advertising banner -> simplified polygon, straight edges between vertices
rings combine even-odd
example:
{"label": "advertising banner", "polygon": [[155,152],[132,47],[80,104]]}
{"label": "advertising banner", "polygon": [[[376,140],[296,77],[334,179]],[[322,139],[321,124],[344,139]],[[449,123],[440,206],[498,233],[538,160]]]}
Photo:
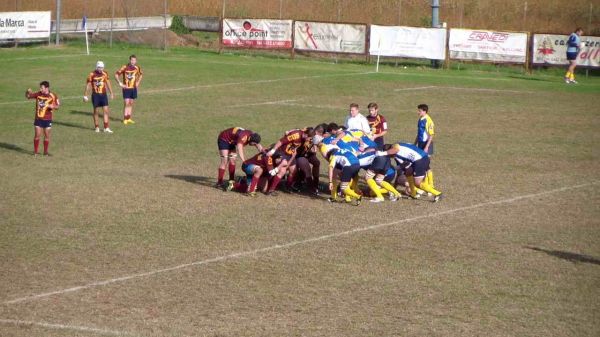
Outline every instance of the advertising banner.
{"label": "advertising banner", "polygon": [[376,55],[398,57],[418,58],[444,60],[445,58],[446,34],[446,29],[434,28],[420,28],[397,26],[383,26],[371,25],[370,43],[370,47],[369,51],[371,55]]}
{"label": "advertising banner", "polygon": [[41,12],[0,12],[0,40],[13,39],[47,38],[50,36],[51,18],[51,11],[45,11]]}
{"label": "advertising banner", "polygon": [[233,47],[261,48],[262,49],[292,49],[292,20],[253,19],[223,19],[223,26],[222,39],[223,45]]}
{"label": "advertising banner", "polygon": [[502,32],[479,30],[459,29],[451,29],[449,39],[449,51],[451,59],[476,60],[499,62],[525,63],[527,54],[527,33],[522,33]]}
{"label": "advertising banner", "polygon": [[[568,35],[534,34],[533,38],[532,53],[532,63],[536,65],[568,65],[566,55]],[[577,65],[591,67],[600,67],[600,37],[590,36],[581,36],[581,49],[577,59]]]}
{"label": "advertising banner", "polygon": [[295,31],[294,48],[300,50],[343,53],[355,53],[364,54],[366,50],[366,25],[352,24],[341,24],[327,23],[296,21],[294,29]]}

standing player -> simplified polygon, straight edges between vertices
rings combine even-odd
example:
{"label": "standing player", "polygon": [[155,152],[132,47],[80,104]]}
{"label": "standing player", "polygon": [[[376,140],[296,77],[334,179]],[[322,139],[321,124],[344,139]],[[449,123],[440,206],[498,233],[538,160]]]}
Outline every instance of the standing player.
{"label": "standing player", "polygon": [[383,137],[387,132],[387,123],[385,117],[379,113],[378,103],[373,102],[368,104],[368,108],[369,114],[367,117],[367,119],[373,135],[373,140],[377,145],[379,150],[383,149],[384,141]]}
{"label": "standing player", "polygon": [[[419,104],[417,107],[417,113],[419,118],[417,126],[417,134],[414,145],[426,152],[430,158],[434,155],[434,147],[433,140],[435,132],[434,131],[434,123],[432,119],[428,113],[428,105],[424,104]],[[434,186],[434,181],[433,174],[430,169],[427,173],[426,179],[429,185],[433,188]]]}
{"label": "standing player", "polygon": [[[123,120],[123,124],[133,124],[135,123],[131,118],[135,99],[137,99],[137,90],[140,85],[143,75],[141,67],[137,65],[137,59],[135,55],[131,55],[129,58],[129,63],[123,66],[115,73],[115,77],[120,86],[123,90],[124,107],[123,112],[124,115]],[[123,81],[118,77],[122,76],[122,80]]]}
{"label": "standing player", "polygon": [[59,108],[60,102],[57,95],[53,93],[51,93],[49,89],[50,85],[48,81],[42,81],[40,84],[40,90],[34,93],[31,89],[27,89],[25,95],[27,99],[35,99],[36,101],[35,117],[34,122],[34,156],[38,156],[39,140],[43,131],[44,135],[44,150],[43,154],[46,156],[50,156],[48,150],[49,146],[52,122],[52,113]]}
{"label": "standing player", "polygon": [[88,94],[91,90],[92,95],[93,113],[93,119],[95,127],[95,132],[99,133],[98,111],[101,107],[103,111],[103,124],[105,133],[114,133],[109,127],[109,109],[108,105],[107,88],[110,93],[110,98],[114,99],[113,91],[108,74],[104,70],[104,64],[101,60],[96,63],[96,69],[88,75],[83,97],[84,102],[88,102]]}
{"label": "standing player", "polygon": [[368,121],[365,116],[361,115],[359,111],[359,105],[356,103],[351,103],[348,116],[346,118],[344,126],[349,130],[358,130],[363,131],[365,135],[371,136],[371,129]]}
{"label": "standing player", "polygon": [[583,29],[579,27],[569,36],[567,43],[567,50],[566,55],[569,65],[564,79],[567,84],[572,83],[576,84],[574,72],[576,67],[577,62],[577,58],[581,48],[581,41],[580,37],[583,33]]}
{"label": "standing player", "polygon": [[260,135],[249,130],[238,127],[234,127],[222,131],[218,137],[218,147],[221,159],[218,171],[217,187],[222,187],[226,167],[228,164],[229,174],[229,182],[226,190],[232,190],[234,183],[236,164],[236,158],[238,153],[243,163],[246,160],[243,147],[247,145],[252,145],[257,147],[258,151],[262,152],[263,148],[260,144],[261,139]]}

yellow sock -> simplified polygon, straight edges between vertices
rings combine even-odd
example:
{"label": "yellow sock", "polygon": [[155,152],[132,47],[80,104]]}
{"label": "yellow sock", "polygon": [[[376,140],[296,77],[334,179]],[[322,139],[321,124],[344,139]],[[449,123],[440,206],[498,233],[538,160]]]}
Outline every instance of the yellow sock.
{"label": "yellow sock", "polygon": [[375,192],[375,196],[380,199],[383,198],[381,191],[381,190],[373,178],[371,178],[366,181],[369,187],[374,194]]}
{"label": "yellow sock", "polygon": [[414,176],[408,176],[406,177],[409,184],[410,189],[410,193],[411,197],[416,198],[417,193],[414,178]]}
{"label": "yellow sock", "polygon": [[428,192],[434,195],[435,196],[437,196],[441,194],[441,192],[435,189],[428,184],[427,181],[423,180],[420,185],[420,189],[421,188],[427,192]]}
{"label": "yellow sock", "polygon": [[574,73],[571,72],[570,75],[569,79],[570,77],[570,80],[575,80],[575,76]]}
{"label": "yellow sock", "polygon": [[359,192],[358,187],[358,181],[359,177],[357,176],[356,176],[351,179],[350,186],[355,193],[357,193]]}
{"label": "yellow sock", "polygon": [[435,188],[434,185],[434,179],[432,170],[428,170],[426,176],[426,180],[429,186],[432,186],[430,187]]}
{"label": "yellow sock", "polygon": [[355,192],[349,187],[344,190],[343,189],[344,194],[348,197],[353,197],[351,198],[359,199],[360,197],[360,195]]}
{"label": "yellow sock", "polygon": [[400,196],[400,192],[395,189],[391,184],[384,180],[384,181],[381,182],[381,185],[383,188],[391,193],[395,194],[396,196]]}
{"label": "yellow sock", "polygon": [[571,72],[569,71],[567,71],[564,77],[567,78],[569,78],[569,80],[571,76]]}

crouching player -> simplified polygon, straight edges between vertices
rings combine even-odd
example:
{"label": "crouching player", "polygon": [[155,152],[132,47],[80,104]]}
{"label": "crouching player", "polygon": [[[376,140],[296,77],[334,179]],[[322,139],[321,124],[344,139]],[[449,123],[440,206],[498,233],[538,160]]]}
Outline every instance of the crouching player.
{"label": "crouching player", "polygon": [[351,152],[339,149],[338,146],[322,144],[320,150],[322,155],[329,163],[328,167],[329,187],[331,194],[331,201],[337,200],[337,183],[334,179],[334,173],[337,173],[340,177],[340,187],[345,196],[350,198],[353,205],[358,206],[362,200],[362,196],[358,194],[350,187],[353,176],[354,177],[358,174],[360,167],[358,159]]}
{"label": "crouching player", "polygon": [[[376,156],[375,153],[372,153],[374,157],[371,163],[366,170],[365,176],[364,178],[368,185],[371,191],[375,194],[375,198],[371,199],[371,202],[377,203],[385,200],[382,193],[389,193],[389,197],[390,201],[396,201],[401,198],[401,194],[395,188],[392,184],[385,180],[386,176],[390,175],[390,170],[392,167],[389,156]],[[362,155],[371,154],[371,151]],[[395,173],[392,169],[392,175]]]}
{"label": "crouching player", "polygon": [[[218,137],[218,147],[221,159],[218,171],[218,177],[216,187],[223,187],[227,190],[231,190],[234,186],[237,153],[243,162],[246,160],[244,153],[244,146],[249,145],[256,146],[259,152],[263,152],[263,148],[260,144],[261,138],[259,134],[239,127],[234,127],[222,131]],[[228,165],[229,177],[229,181],[226,187],[223,186],[223,182],[225,171],[226,165]]]}
{"label": "crouching player", "polygon": [[[266,193],[274,196],[274,191],[282,177],[279,173],[281,172],[285,173],[286,172],[279,167],[282,161],[280,156],[277,153],[272,156],[268,156],[264,153],[261,152],[243,162],[242,169],[246,175],[245,193],[249,196],[255,196],[256,194],[257,187],[262,186],[266,189],[268,184],[269,191]],[[269,185],[268,181],[271,176],[273,177]]]}
{"label": "crouching player", "polygon": [[404,169],[409,185],[409,190],[408,192],[412,198],[417,198],[417,187],[433,195],[433,202],[437,202],[441,199],[442,193],[429,185],[425,178],[430,168],[430,162],[428,154],[413,144],[403,143],[398,143],[394,144],[388,144],[384,145],[384,151],[378,151],[377,156],[392,156],[400,166]]}

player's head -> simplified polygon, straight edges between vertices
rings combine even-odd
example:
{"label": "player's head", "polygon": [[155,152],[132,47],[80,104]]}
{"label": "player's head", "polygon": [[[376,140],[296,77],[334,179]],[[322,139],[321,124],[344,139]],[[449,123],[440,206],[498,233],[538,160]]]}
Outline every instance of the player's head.
{"label": "player's head", "polygon": [[349,112],[352,117],[354,117],[358,115],[359,111],[359,105],[356,103],[351,103],[350,106],[350,110]]}
{"label": "player's head", "polygon": [[102,61],[97,61],[96,66],[96,70],[101,71],[103,70],[105,66],[104,67],[104,62]]}
{"label": "player's head", "polygon": [[574,33],[580,36],[583,34],[583,29],[581,27],[577,27],[574,32],[576,32]]}
{"label": "player's head", "polygon": [[308,127],[303,130],[304,131],[304,135],[308,138],[313,137],[315,135],[315,131],[313,127]]}
{"label": "player's head", "polygon": [[418,111],[418,114],[422,116],[428,113],[428,105],[424,104],[419,104],[417,107]]}
{"label": "player's head", "polygon": [[40,91],[45,94],[46,94],[50,91],[49,90],[50,85],[48,81],[43,81],[39,83],[40,87]]}
{"label": "player's head", "polygon": [[261,136],[257,133],[254,133],[250,135],[249,139],[249,143],[250,145],[254,145],[259,144],[261,140]]}
{"label": "player's head", "polygon": [[137,59],[136,55],[133,54],[129,56],[129,62],[131,65],[135,65],[137,63]]}
{"label": "player's head", "polygon": [[340,130],[340,126],[337,124],[333,122],[331,123],[329,123],[327,127],[327,132],[332,135],[337,135]]}
{"label": "player's head", "polygon": [[323,136],[318,134],[317,134],[312,137],[312,141],[311,141],[313,145],[317,145],[321,144],[322,140],[323,140]]}
{"label": "player's head", "polygon": [[377,116],[378,112],[378,104],[374,102],[372,102],[368,104],[368,110],[371,116]]}
{"label": "player's head", "polygon": [[391,150],[392,144],[384,144],[382,148],[383,151],[388,151],[390,148]]}
{"label": "player's head", "polygon": [[315,134],[317,135],[321,135],[321,136],[325,133],[327,128],[327,124],[325,123],[320,123],[322,124],[318,124],[314,129]]}

